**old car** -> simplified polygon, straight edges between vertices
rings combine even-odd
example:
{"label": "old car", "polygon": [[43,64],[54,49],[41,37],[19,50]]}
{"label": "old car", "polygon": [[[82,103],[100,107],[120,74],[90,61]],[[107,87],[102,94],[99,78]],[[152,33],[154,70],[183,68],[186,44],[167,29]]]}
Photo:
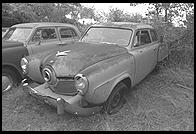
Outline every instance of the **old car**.
{"label": "old car", "polygon": [[15,25],[8,29],[2,38],[2,92],[8,91],[9,90],[15,85],[20,82],[24,78],[20,64],[21,58],[28,55],[34,55],[32,54],[43,52],[47,50],[56,50],[61,49],[62,46],[68,44],[72,43],[71,44],[75,41],[79,39],[80,35],[78,28],[70,24],[58,23],[47,23],[41,22],[39,23],[24,23]]}
{"label": "old car", "polygon": [[[100,111],[104,111],[109,114],[112,114],[119,110],[124,104],[124,95],[126,91],[131,90],[132,87],[138,83],[154,69],[157,63],[167,57],[167,46],[163,44],[163,38],[159,38],[154,28],[150,25],[126,22],[115,22],[111,23],[90,26],[79,40],[72,45],[64,46],[61,50],[51,53],[45,53],[41,55],[34,55],[23,59],[25,62],[21,65],[28,67],[22,71],[27,72],[29,65],[33,66],[31,62],[35,64],[40,58],[42,67],[41,74],[45,82],[43,84],[33,83],[29,84],[25,78],[22,82],[24,92],[57,108],[57,114],[61,114],[66,111],[78,115],[89,115],[94,114]],[[38,71],[34,73],[40,73]]]}
{"label": "old car", "polygon": [[2,38],[8,28],[4,27],[2,27]]}

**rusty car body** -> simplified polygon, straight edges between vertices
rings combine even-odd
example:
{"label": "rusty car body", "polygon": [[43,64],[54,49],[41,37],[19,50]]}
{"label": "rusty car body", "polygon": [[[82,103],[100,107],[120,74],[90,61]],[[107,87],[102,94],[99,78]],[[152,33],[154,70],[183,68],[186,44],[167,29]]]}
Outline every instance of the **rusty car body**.
{"label": "rusty car body", "polygon": [[79,40],[80,34],[79,30],[74,25],[62,23],[37,22],[39,23],[23,23],[14,25],[6,30],[6,31],[2,37],[2,92],[4,92],[8,91],[15,85],[20,82],[24,77],[20,64],[21,59],[22,57],[35,54],[49,50],[56,50],[61,49],[62,46],[71,43],[71,45],[74,41]]}
{"label": "rusty car body", "polygon": [[110,23],[90,26],[83,35],[78,42],[73,45],[64,46],[61,50],[53,53],[47,53],[40,55],[31,56],[27,59],[32,66],[31,62],[37,61],[41,58],[42,68],[41,72],[37,71],[36,74],[40,74],[44,78],[44,83],[42,84],[35,83],[31,85],[25,79],[22,81],[24,91],[39,99],[41,99],[47,103],[57,107],[57,113],[61,115],[65,111],[75,114],[82,115],[87,115],[94,114],[102,109],[109,114],[115,113],[124,103],[124,97],[125,91],[129,90],[138,83],[153,70],[157,63],[167,57],[167,46],[163,45],[159,39],[154,28],[150,25],[125,22],[114,22]]}

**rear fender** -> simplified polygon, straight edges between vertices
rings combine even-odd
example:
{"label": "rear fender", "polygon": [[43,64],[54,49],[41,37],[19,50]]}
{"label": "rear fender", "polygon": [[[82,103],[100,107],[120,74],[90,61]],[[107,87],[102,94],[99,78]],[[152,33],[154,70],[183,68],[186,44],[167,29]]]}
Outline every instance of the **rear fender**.
{"label": "rear fender", "polygon": [[162,61],[164,59],[167,57],[168,57],[168,51],[169,53],[167,44],[161,43],[158,48],[158,62]]}

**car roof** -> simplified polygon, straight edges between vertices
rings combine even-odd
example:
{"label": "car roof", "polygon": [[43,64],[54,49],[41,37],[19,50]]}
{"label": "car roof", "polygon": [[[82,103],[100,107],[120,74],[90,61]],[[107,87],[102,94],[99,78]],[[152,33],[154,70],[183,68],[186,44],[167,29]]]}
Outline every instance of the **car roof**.
{"label": "car roof", "polygon": [[63,26],[74,27],[72,24],[62,23],[46,22],[38,22],[36,23],[23,23],[14,25],[11,27],[27,27],[32,28],[39,27],[54,26]]}
{"label": "car roof", "polygon": [[97,26],[110,27],[114,27],[125,28],[129,28],[137,30],[136,29],[146,28],[155,29],[150,25],[142,23],[127,22],[108,22],[110,23],[105,23],[93,25],[91,26]]}

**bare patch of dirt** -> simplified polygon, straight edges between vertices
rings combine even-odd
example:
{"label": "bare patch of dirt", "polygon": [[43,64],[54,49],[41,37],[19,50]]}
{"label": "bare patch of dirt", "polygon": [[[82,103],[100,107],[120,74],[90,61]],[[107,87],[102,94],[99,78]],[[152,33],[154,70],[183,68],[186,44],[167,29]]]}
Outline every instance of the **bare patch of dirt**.
{"label": "bare patch of dirt", "polygon": [[22,91],[21,87],[13,90],[6,94],[2,94],[2,130],[5,131],[11,130],[13,131],[17,130],[28,131],[46,130],[47,131],[51,130],[64,131],[75,131],[79,130],[92,131],[99,131],[104,130],[108,131],[115,130],[120,130],[124,131],[128,130],[133,131],[133,130],[140,131],[172,130],[177,131],[194,131],[194,74],[189,71],[180,69],[173,68],[169,68],[162,66],[157,66],[154,71],[145,78],[145,79],[132,89],[128,93],[125,97],[126,98],[126,102],[123,108],[119,112],[115,114],[110,116],[103,114],[97,114],[92,116],[86,117],[80,117],[76,116],[66,113],[64,115],[58,116],[56,113],[56,109],[51,107],[46,104],[40,102],[26,94]]}

